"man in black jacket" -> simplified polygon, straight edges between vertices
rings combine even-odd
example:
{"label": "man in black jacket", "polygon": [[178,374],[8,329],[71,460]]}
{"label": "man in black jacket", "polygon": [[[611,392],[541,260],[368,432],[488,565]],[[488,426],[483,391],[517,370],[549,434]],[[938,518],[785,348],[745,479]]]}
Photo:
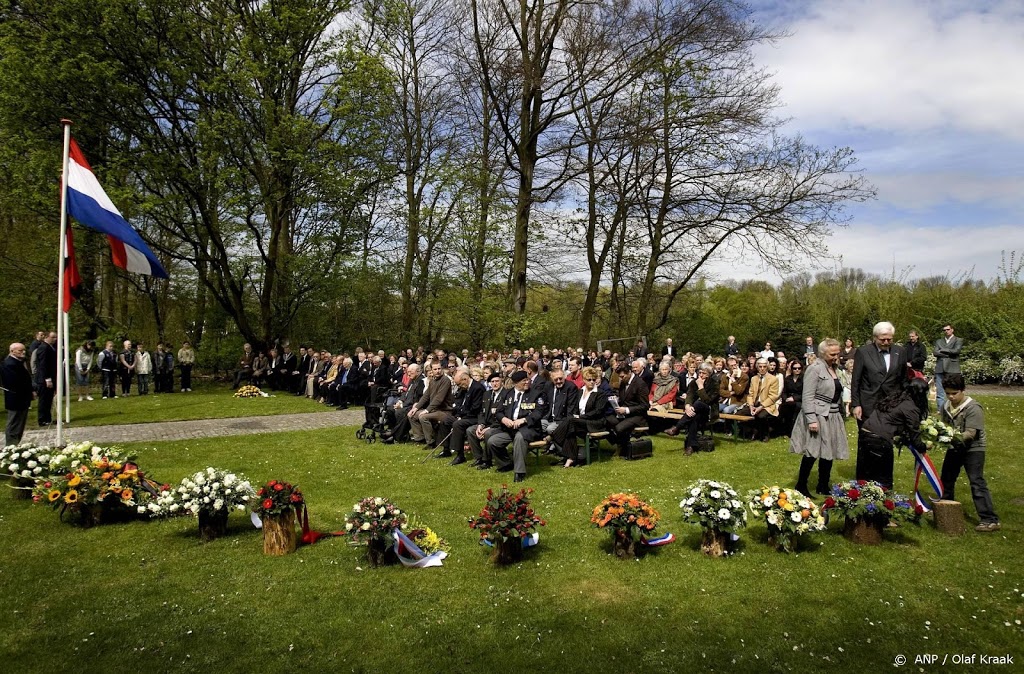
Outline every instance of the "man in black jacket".
{"label": "man in black jacket", "polygon": [[920,340],[919,336],[916,330],[911,330],[909,334],[908,342],[905,347],[907,354],[907,361],[914,370],[923,373],[927,356],[926,350],[924,345]]}
{"label": "man in black jacket", "polygon": [[480,412],[475,425],[471,426],[465,435],[475,460],[472,466],[482,470],[490,469],[492,463],[492,456],[486,445],[486,441],[491,434],[498,432],[499,428],[498,423],[499,412],[503,406],[507,391],[503,386],[504,379],[501,373],[495,372],[488,379],[488,389],[483,398]]}
{"label": "man in black jacket", "polygon": [[559,449],[551,444],[551,437],[564,419],[571,416],[574,412],[578,413],[578,409],[580,390],[574,383],[568,380],[565,372],[560,369],[556,369],[551,372],[551,382],[548,388],[549,405],[547,413],[541,422],[541,429],[549,446],[545,453],[556,453]]}
{"label": "man in black jacket", "polygon": [[469,366],[460,366],[455,372],[454,383],[458,389],[454,399],[452,409],[439,423],[438,435],[442,438],[447,438],[442,452],[438,458],[455,456],[450,465],[458,465],[465,462],[464,444],[467,430],[476,423],[482,409],[485,392],[485,386],[471,377]]}
{"label": "man in black jacket", "polygon": [[893,343],[894,329],[893,324],[886,322],[879,322],[874,326],[872,341],[858,348],[854,358],[854,368],[851,380],[851,410],[858,423],[858,428],[872,413],[877,401],[898,390],[907,377],[907,358],[905,350],[900,346]]}
{"label": "man in black jacket", "polygon": [[392,426],[391,432],[382,435],[383,443],[390,444],[396,442],[406,442],[409,436],[410,420],[407,413],[421,397],[425,389],[426,383],[421,375],[420,364],[414,363],[407,366],[407,373],[409,377],[409,385],[400,398],[393,407],[386,410],[387,415]]}
{"label": "man in black jacket", "polygon": [[0,380],[4,389],[5,407],[7,414],[7,420],[5,432],[5,445],[17,445],[21,442],[29,411],[34,395],[32,380],[26,362],[26,347],[20,343],[12,343],[9,348],[9,353],[0,370]]}
{"label": "man in black jacket", "polygon": [[634,429],[647,423],[646,413],[649,408],[649,388],[642,378],[645,361],[637,358],[629,367],[622,363],[619,367],[619,377],[618,403],[615,409],[616,417],[610,418],[609,423],[620,451],[620,456],[625,457],[629,455],[629,445]]}
{"label": "man in black jacket", "polygon": [[58,335],[54,332],[50,332],[38,348],[35,356],[37,368],[35,375],[35,381],[38,398],[38,403],[37,417],[39,426],[44,427],[52,423],[52,409],[56,388],[58,358],[55,346]]}
{"label": "man in black jacket", "polygon": [[[487,446],[498,465],[498,472],[515,471],[514,482],[523,482],[526,476],[526,458],[530,443],[543,437],[540,424],[548,410],[547,387],[541,384],[531,387],[528,375],[525,371],[519,370],[512,375],[513,388],[507,394],[498,419],[501,429],[487,437]],[[513,458],[509,460],[507,446],[513,444]]]}

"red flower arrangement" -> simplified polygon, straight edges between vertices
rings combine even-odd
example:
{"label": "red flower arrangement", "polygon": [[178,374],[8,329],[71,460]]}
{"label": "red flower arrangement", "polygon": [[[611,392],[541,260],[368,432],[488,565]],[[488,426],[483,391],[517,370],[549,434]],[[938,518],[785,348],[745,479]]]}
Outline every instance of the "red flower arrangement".
{"label": "red flower arrangement", "polygon": [[267,515],[279,515],[293,508],[297,511],[304,505],[303,493],[297,487],[289,483],[275,480],[271,480],[257,491],[258,504],[252,509],[260,517]]}
{"label": "red flower arrangement", "polygon": [[469,520],[469,526],[479,531],[481,540],[487,540],[496,545],[512,538],[521,538],[527,535],[537,527],[546,525],[545,521],[538,517],[530,505],[528,496],[533,489],[523,489],[514,494],[509,491],[507,485],[503,485],[498,493],[489,488],[487,492],[487,503],[478,516]]}

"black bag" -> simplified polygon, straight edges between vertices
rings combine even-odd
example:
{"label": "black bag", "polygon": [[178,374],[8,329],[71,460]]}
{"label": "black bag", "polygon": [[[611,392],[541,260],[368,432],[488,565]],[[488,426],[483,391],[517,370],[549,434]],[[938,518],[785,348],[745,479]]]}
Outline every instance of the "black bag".
{"label": "black bag", "polygon": [[627,460],[636,460],[653,456],[653,445],[651,440],[647,438],[633,439],[629,444]]}
{"label": "black bag", "polygon": [[714,438],[712,434],[706,432],[698,435],[696,442],[695,450],[699,452],[713,452],[715,449]]}

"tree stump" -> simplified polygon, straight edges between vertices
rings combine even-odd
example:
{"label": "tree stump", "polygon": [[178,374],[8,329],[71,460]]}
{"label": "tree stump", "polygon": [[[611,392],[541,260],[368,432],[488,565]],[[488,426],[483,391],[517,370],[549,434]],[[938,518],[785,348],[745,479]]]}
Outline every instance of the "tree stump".
{"label": "tree stump", "polygon": [[518,562],[522,559],[523,553],[522,540],[518,537],[513,537],[503,541],[495,541],[491,556],[491,560],[497,564],[510,564]]}
{"label": "tree stump", "polygon": [[629,529],[617,529],[613,531],[613,551],[616,556],[621,559],[634,559],[639,556],[641,548],[639,541],[634,540]]}
{"label": "tree stump", "polygon": [[701,543],[701,552],[706,555],[714,557],[718,557],[725,556],[728,552],[728,547],[729,535],[715,528],[703,529]]}
{"label": "tree stump", "polygon": [[198,522],[200,538],[203,542],[208,542],[225,535],[227,531],[228,515],[228,511],[226,508],[219,511],[212,511],[200,510],[198,514]]}
{"label": "tree stump", "polygon": [[295,512],[290,509],[279,515],[264,515],[262,519],[263,527],[263,548],[264,554],[278,556],[289,554],[297,548],[297,536],[295,526]]}
{"label": "tree stump", "polygon": [[399,561],[392,545],[389,545],[387,540],[383,538],[375,538],[368,541],[367,548],[367,560],[370,566],[377,567],[395,564]]}
{"label": "tree stump", "polygon": [[966,526],[961,503],[957,501],[945,500],[933,501],[933,512],[934,524],[938,530],[949,535],[958,536],[966,532]]}
{"label": "tree stump", "polygon": [[31,499],[33,495],[32,490],[35,485],[35,481],[30,478],[26,478],[12,475],[10,479],[14,498],[19,500],[26,499]]}
{"label": "tree stump", "polygon": [[844,537],[852,542],[864,545],[878,545],[882,543],[883,539],[883,531],[887,524],[886,520],[879,518],[846,518],[843,533]]}

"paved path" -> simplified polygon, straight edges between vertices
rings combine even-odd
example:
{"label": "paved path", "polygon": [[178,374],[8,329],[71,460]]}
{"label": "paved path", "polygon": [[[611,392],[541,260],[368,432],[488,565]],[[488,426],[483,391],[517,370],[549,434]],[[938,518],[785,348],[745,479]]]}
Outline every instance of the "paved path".
{"label": "paved path", "polygon": [[[177,440],[298,430],[308,430],[350,425],[360,425],[365,419],[363,407],[355,407],[347,410],[316,413],[303,413],[245,417],[99,426],[65,427],[64,438],[66,442],[88,440],[101,444]],[[53,443],[57,434],[54,428],[25,431],[24,441],[41,443]]]}

